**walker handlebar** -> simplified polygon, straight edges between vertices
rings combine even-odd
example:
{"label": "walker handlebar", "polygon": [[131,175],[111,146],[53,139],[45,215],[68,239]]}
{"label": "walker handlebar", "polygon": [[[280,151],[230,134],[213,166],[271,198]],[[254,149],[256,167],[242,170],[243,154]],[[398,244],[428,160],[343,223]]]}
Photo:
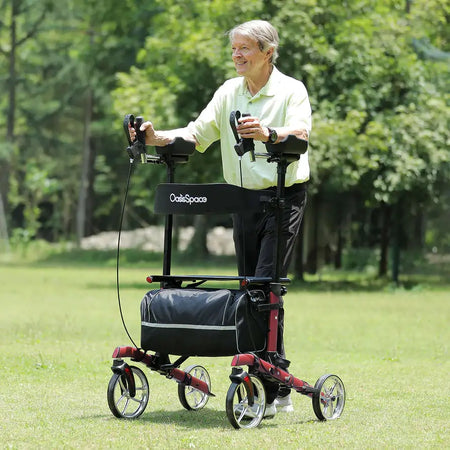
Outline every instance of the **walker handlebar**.
{"label": "walker handlebar", "polygon": [[232,111],[229,118],[230,126],[236,140],[234,148],[238,156],[241,158],[245,153],[250,152],[251,160],[255,162],[255,156],[267,158],[270,163],[280,158],[283,158],[289,162],[292,162],[299,159],[301,154],[306,153],[308,146],[308,141],[298,138],[294,135],[290,135],[278,143],[276,144],[268,142],[265,145],[268,153],[254,153],[255,148],[253,139],[245,138],[240,137],[237,131],[237,126],[239,122],[239,118],[249,116],[246,112],[242,115],[240,111]]}
{"label": "walker handlebar", "polygon": [[229,120],[232,131],[236,140],[236,145],[235,143],[234,148],[238,156],[241,158],[245,153],[250,152],[251,160],[254,161],[255,159],[254,147],[254,143],[253,139],[249,138],[241,138],[237,131],[237,126],[239,122],[240,117],[247,117],[251,115],[248,113],[240,113],[240,111],[232,111]]}
{"label": "walker handlebar", "polygon": [[[171,163],[183,163],[188,161],[189,157],[195,150],[195,142],[186,140],[181,137],[177,137],[167,145],[161,147],[155,146],[156,155],[146,154],[145,133],[139,129],[144,120],[141,116],[136,117],[131,114],[127,114],[124,119],[123,126],[128,142],[127,152],[131,161],[139,160],[143,163],[170,164]],[[269,143],[265,143],[267,153],[255,155],[267,158],[270,163],[281,158],[286,160],[289,163],[299,159],[301,154],[305,153],[308,148],[308,141],[303,139],[298,138],[294,135],[290,135],[277,144]],[[250,151],[253,162],[255,156],[254,147],[254,143],[252,139],[241,139],[236,130],[237,119],[242,116],[239,111],[233,111],[230,116],[230,124],[237,141],[234,149],[240,158],[246,153]],[[129,131],[130,127],[136,130],[136,135],[133,141]]]}
{"label": "walker handlebar", "polygon": [[269,142],[265,143],[266,148],[270,156],[281,155],[297,155],[299,156],[307,151],[308,147],[308,141],[297,137],[294,135],[289,135],[284,139],[276,144],[271,143]]}
{"label": "walker handlebar", "polygon": [[[166,146],[155,146],[156,155],[147,154],[145,140],[145,132],[140,131],[140,127],[145,120],[140,116],[135,118],[133,114],[127,114],[124,119],[123,126],[128,142],[127,152],[131,161],[139,160],[143,163],[169,164],[170,163],[183,163],[188,161],[189,157],[195,150],[195,143],[184,139],[178,136]],[[136,136],[132,141],[129,131],[130,127],[136,130]]]}

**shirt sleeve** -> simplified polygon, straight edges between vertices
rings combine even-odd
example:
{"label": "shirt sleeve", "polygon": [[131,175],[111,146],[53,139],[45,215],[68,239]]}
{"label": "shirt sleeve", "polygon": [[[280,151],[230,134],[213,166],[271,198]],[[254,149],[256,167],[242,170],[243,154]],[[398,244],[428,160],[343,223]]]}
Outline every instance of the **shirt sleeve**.
{"label": "shirt sleeve", "polygon": [[287,109],[286,111],[285,126],[289,127],[293,127],[301,129],[306,129],[310,135],[311,129],[311,108],[307,91],[303,83],[297,80],[289,98]]}
{"label": "shirt sleeve", "polygon": [[216,92],[211,100],[203,110],[195,121],[189,122],[188,127],[189,131],[194,135],[198,143],[196,147],[198,151],[203,153],[212,143],[220,139],[220,126],[219,128],[221,105],[222,105],[220,87]]}

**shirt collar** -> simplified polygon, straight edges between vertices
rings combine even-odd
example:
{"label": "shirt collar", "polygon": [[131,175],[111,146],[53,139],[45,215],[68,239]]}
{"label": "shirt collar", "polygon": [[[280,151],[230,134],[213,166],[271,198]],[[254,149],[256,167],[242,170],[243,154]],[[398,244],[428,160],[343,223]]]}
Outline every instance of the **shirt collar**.
{"label": "shirt collar", "polygon": [[[276,88],[279,82],[279,78],[280,74],[279,70],[273,65],[273,69],[266,84],[263,87],[253,98],[256,98],[262,96],[274,96],[277,90]],[[245,96],[251,97],[251,95],[247,88],[244,76],[242,77],[242,81],[240,89],[240,94]]]}
{"label": "shirt collar", "polygon": [[270,96],[274,96],[276,94],[277,90],[277,86],[279,82],[279,77],[280,73],[278,69],[274,66],[273,65],[273,69],[268,80],[266,84],[259,92],[260,95]]}

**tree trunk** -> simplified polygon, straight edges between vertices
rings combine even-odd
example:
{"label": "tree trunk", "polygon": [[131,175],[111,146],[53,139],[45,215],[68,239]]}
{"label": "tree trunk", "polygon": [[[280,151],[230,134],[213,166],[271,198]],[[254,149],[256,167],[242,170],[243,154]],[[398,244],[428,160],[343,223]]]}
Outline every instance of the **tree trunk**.
{"label": "tree trunk", "polygon": [[[9,252],[10,248],[9,244],[8,231],[6,217],[3,204],[2,195],[0,195],[0,251],[2,251]],[[4,242],[4,244],[1,243]]]}
{"label": "tree trunk", "polygon": [[93,93],[92,88],[89,87],[86,94],[84,117],[83,155],[82,161],[81,176],[76,218],[76,231],[77,245],[80,245],[82,239],[86,233],[86,227],[87,219],[89,186],[91,177],[92,165],[91,125],[92,117]]}
{"label": "tree trunk", "polygon": [[411,245],[408,245],[408,248],[423,250],[425,243],[426,219],[423,209],[418,208],[414,220],[414,225]]}
{"label": "tree trunk", "polygon": [[411,8],[412,0],[406,0],[405,5],[405,10],[406,14],[410,14]]}
{"label": "tree trunk", "polygon": [[399,277],[400,255],[400,216],[401,212],[400,205],[399,201],[394,208],[393,220],[392,245],[392,280],[397,286],[399,283]]}
{"label": "tree trunk", "polygon": [[209,255],[209,252],[207,246],[207,234],[209,229],[208,222],[206,216],[202,215],[196,215],[194,218],[194,234],[192,238],[188,248],[186,251],[189,254],[198,257],[205,257]]}
{"label": "tree trunk", "polygon": [[342,259],[343,243],[343,239],[342,224],[340,220],[337,231],[337,246],[335,254],[334,263],[335,270],[336,269],[341,269],[342,267]]}
{"label": "tree trunk", "polygon": [[[11,6],[10,46],[9,59],[8,95],[6,139],[7,153],[11,151],[14,140],[15,122],[16,94],[16,50],[17,46],[16,23],[16,18],[18,14],[18,2],[12,1]],[[8,201],[9,187],[10,169],[9,154],[1,161],[0,170],[0,207],[0,224],[2,228],[0,233],[0,237],[5,238],[7,248],[9,248],[9,239],[7,229],[7,220],[9,208],[9,199]]]}
{"label": "tree trunk", "polygon": [[378,277],[384,277],[387,275],[388,267],[388,255],[390,232],[391,207],[383,203],[381,207],[381,218],[382,222],[381,226],[380,245],[380,255]]}
{"label": "tree trunk", "polygon": [[8,85],[9,89],[8,96],[7,127],[7,142],[13,142],[14,138],[15,113],[16,91],[16,48],[17,44],[16,27],[16,17],[18,14],[18,2],[12,0],[11,16],[10,39],[9,68],[9,76]]}
{"label": "tree trunk", "polygon": [[[11,9],[10,26],[9,32],[10,38],[10,45],[8,66],[8,102],[6,114],[6,153],[12,152],[13,145],[15,141],[16,105],[17,74],[16,67],[16,56],[18,47],[25,42],[33,37],[46,14],[47,8],[43,8],[42,13],[35,23],[30,26],[30,30],[26,35],[19,39],[17,35],[17,19],[21,12],[20,10],[21,2],[14,0],[10,0]],[[9,210],[9,193],[10,173],[11,165],[9,159],[9,154],[0,163],[0,195],[1,199],[0,216],[0,224],[4,230],[0,233],[6,233],[7,246],[9,247],[8,236],[6,227]],[[2,3],[6,5],[6,1]]]}
{"label": "tree trunk", "polygon": [[317,194],[314,200],[313,214],[312,235],[312,248],[308,255],[308,264],[309,272],[316,275],[318,268],[319,241],[319,219],[320,215],[321,201],[320,194]]}

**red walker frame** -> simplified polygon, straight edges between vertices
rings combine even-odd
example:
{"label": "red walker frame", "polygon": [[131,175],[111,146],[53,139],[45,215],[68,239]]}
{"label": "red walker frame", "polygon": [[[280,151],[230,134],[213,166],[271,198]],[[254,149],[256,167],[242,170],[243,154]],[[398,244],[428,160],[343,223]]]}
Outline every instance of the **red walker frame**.
{"label": "red walker frame", "polygon": [[[255,378],[259,378],[274,381],[312,399],[314,411],[319,420],[328,420],[340,417],[345,403],[345,388],[340,378],[335,375],[327,374],[318,379],[314,387],[270,361],[277,361],[278,317],[281,295],[285,293],[284,283],[289,283],[287,278],[280,279],[280,253],[281,215],[284,204],[284,185],[287,166],[298,158],[307,149],[307,142],[290,135],[285,141],[279,144],[266,144],[268,153],[263,155],[270,162],[276,162],[278,177],[276,198],[272,200],[277,217],[277,244],[275,250],[275,263],[273,278],[249,277],[191,276],[178,276],[170,275],[172,236],[172,214],[167,214],[165,228],[163,275],[154,275],[147,277],[147,282],[160,282],[163,287],[181,286],[182,281],[200,281],[198,284],[211,280],[237,280],[244,289],[249,285],[264,285],[270,287],[269,302],[261,307],[269,311],[269,325],[266,350],[267,360],[252,353],[236,354],[232,360],[231,386],[227,398],[227,416],[234,428],[252,428],[259,425],[264,416],[265,401],[251,414],[247,414],[254,407],[258,393],[258,387],[255,383]],[[145,365],[151,370],[156,371],[179,384],[179,392],[187,388],[196,390],[204,396],[203,407],[209,397],[213,395],[207,382],[178,367],[189,357],[183,355],[173,363],[156,353],[152,355],[138,348],[129,346],[121,346],[114,349],[113,356],[113,377],[108,388],[108,402],[112,412],[118,417],[136,417],[143,413],[149,397],[133,416],[122,414],[111,392],[116,385],[120,384],[120,392],[129,400],[136,396],[136,381],[131,368],[123,359],[127,358]],[[125,117],[124,126],[130,146],[127,148],[131,163],[140,156],[141,162],[149,162],[167,165],[168,183],[174,183],[175,163],[186,162],[194,149],[194,145],[178,138],[166,147],[156,147],[157,156],[147,155],[145,149],[145,139],[142,133],[137,132],[137,140],[133,143],[129,137],[128,128],[129,124],[138,130],[143,118],[137,118],[135,123],[132,114]],[[189,409],[198,409],[189,405],[182,401],[183,405]],[[239,386],[245,387],[243,393],[237,393]],[[242,366],[247,366],[249,370],[243,371]]]}

